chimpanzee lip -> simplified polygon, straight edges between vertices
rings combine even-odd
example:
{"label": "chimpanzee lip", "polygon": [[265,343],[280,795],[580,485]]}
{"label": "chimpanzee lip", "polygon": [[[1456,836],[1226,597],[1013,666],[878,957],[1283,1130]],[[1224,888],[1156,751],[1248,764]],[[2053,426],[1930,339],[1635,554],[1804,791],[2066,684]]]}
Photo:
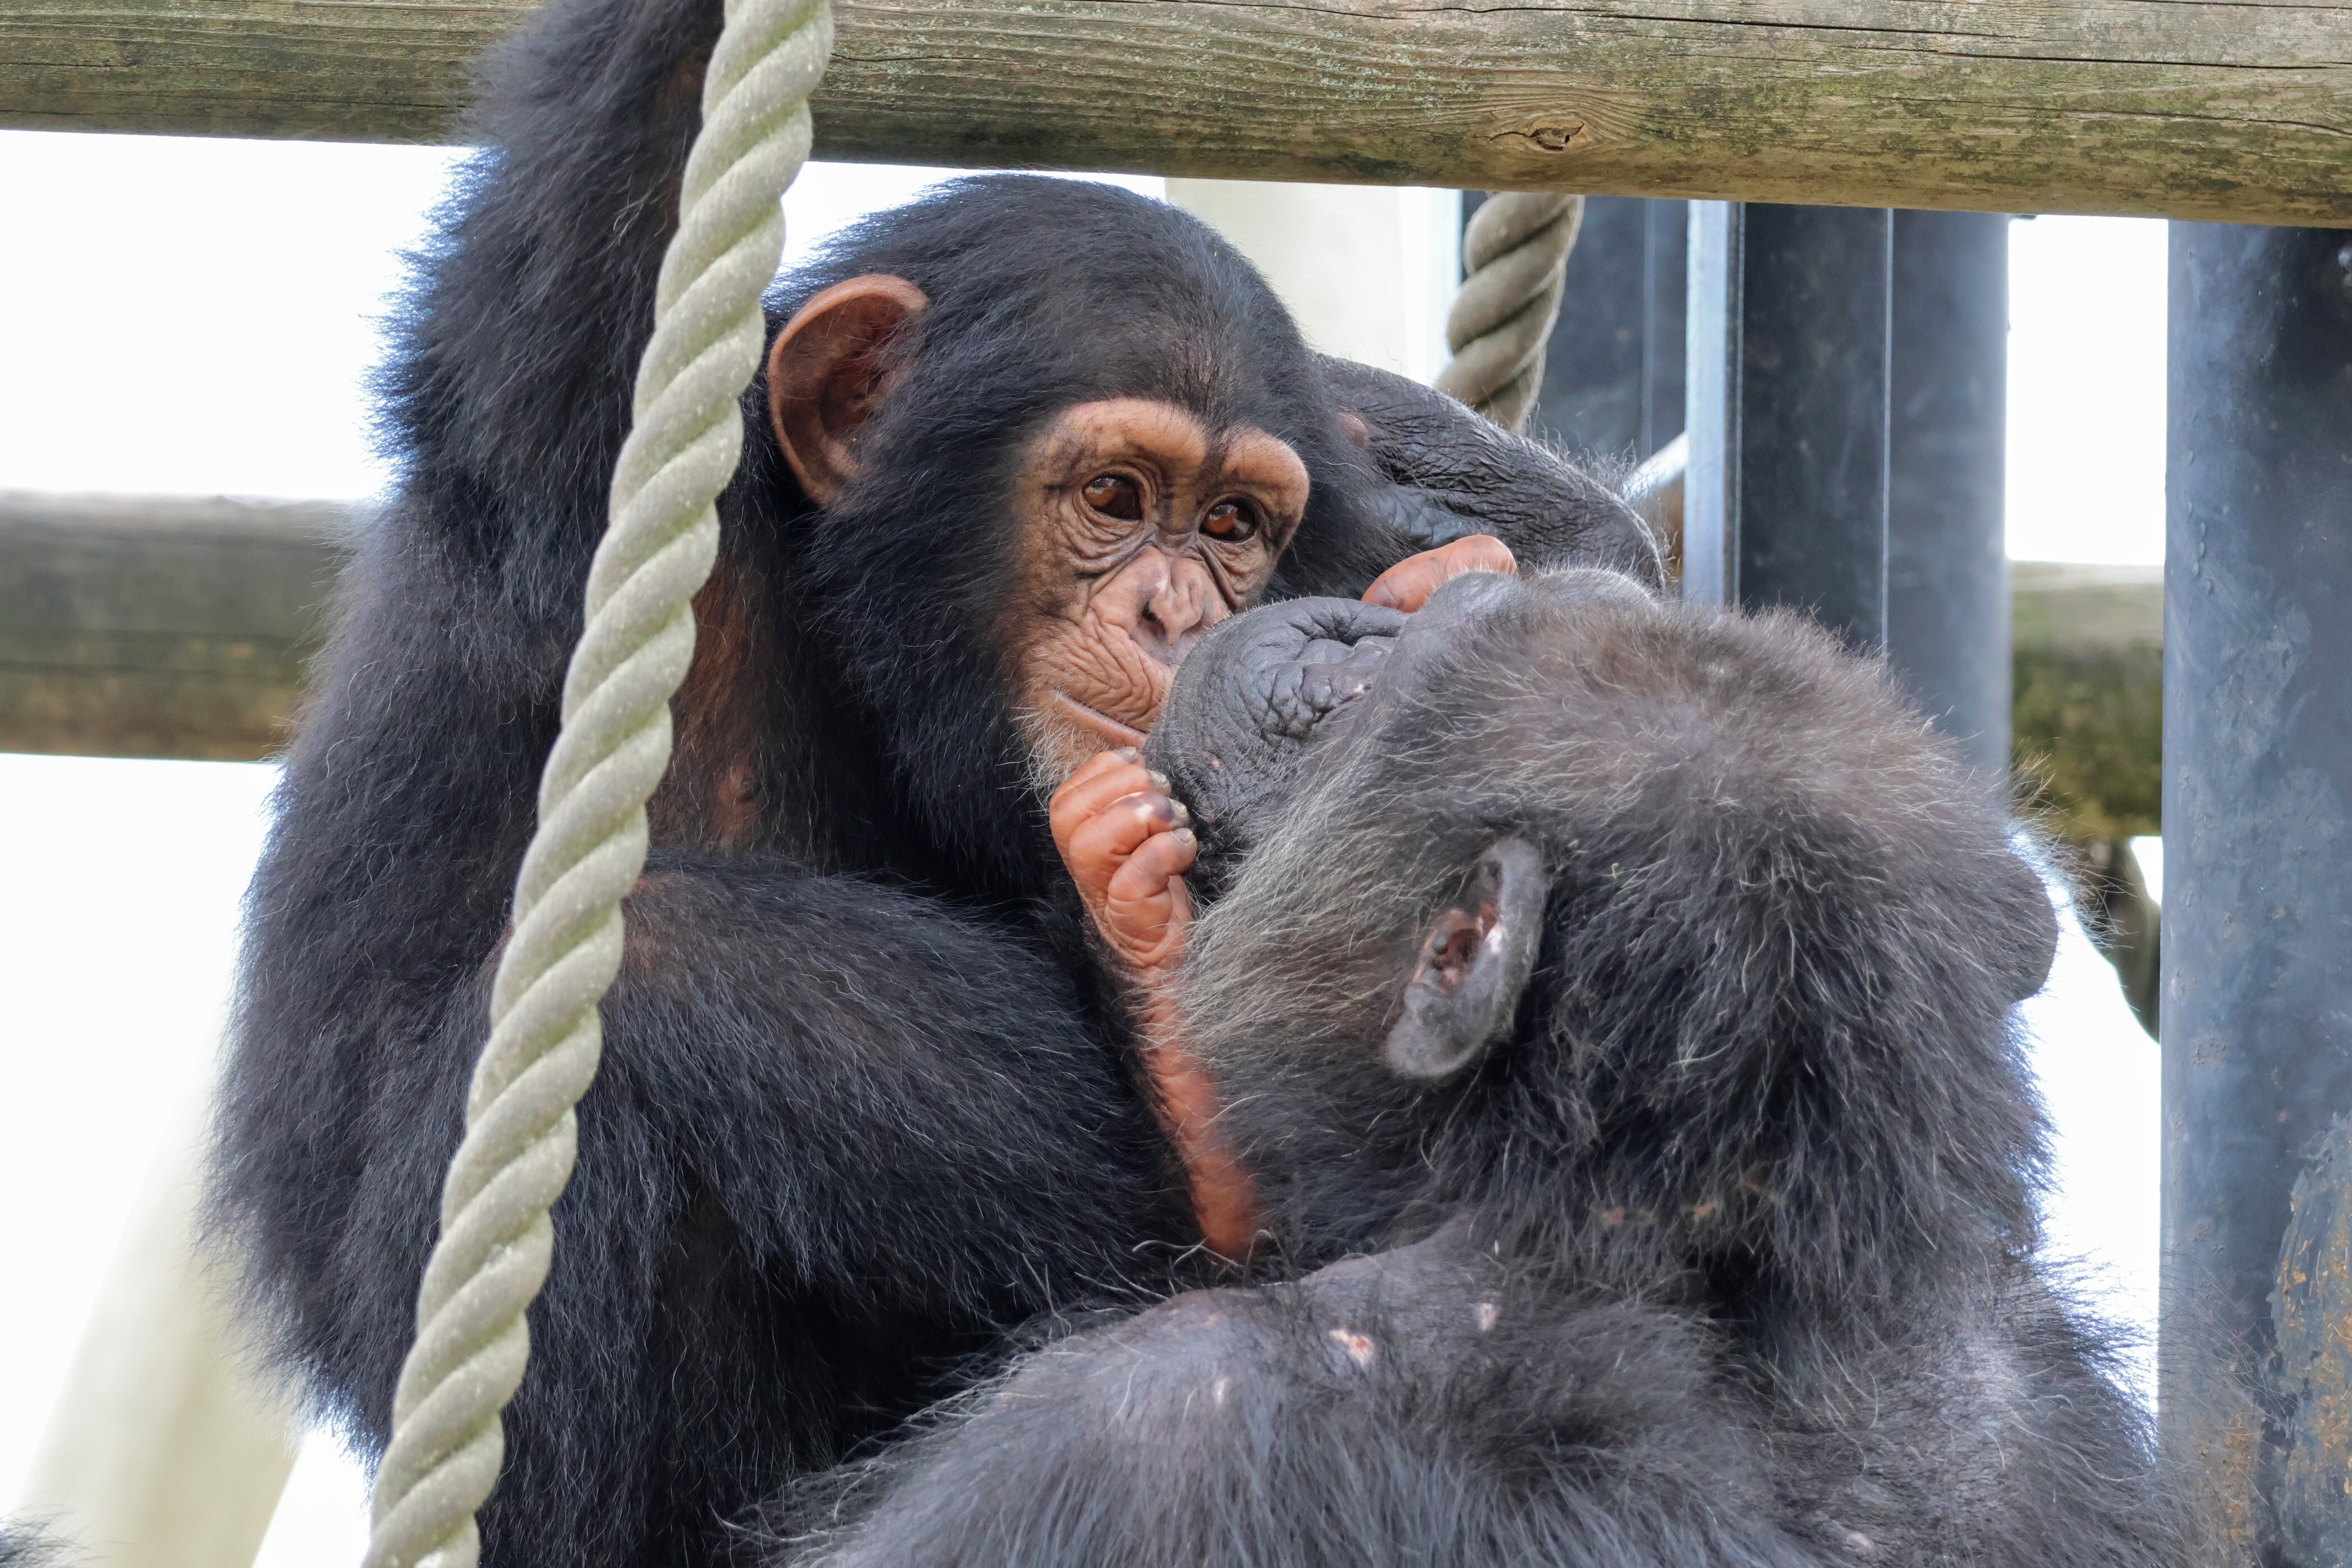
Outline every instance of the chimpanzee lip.
{"label": "chimpanzee lip", "polygon": [[1108,739],[1116,747],[1140,747],[1147,737],[1144,732],[1118,721],[1059,690],[1053,690],[1049,695],[1066,708],[1071,716],[1097,734]]}

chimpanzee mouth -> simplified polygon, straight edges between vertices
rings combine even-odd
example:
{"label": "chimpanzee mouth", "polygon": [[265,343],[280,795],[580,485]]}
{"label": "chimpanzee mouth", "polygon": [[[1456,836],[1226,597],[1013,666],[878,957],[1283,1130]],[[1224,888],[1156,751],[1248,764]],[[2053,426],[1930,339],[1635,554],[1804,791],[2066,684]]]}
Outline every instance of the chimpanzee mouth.
{"label": "chimpanzee mouth", "polygon": [[1262,733],[1300,742],[1347,706],[1370,693],[1397,639],[1392,635],[1363,635],[1350,641],[1318,636],[1302,646],[1292,659],[1268,669],[1264,689],[1255,697]]}
{"label": "chimpanzee mouth", "polygon": [[1203,638],[1181,665],[1146,747],[1146,760],[1171,778],[1173,793],[1189,807],[1201,843],[1195,886],[1213,891],[1226,867],[1252,843],[1288,799],[1305,759],[1333,725],[1371,694],[1409,617],[1392,609],[1333,599],[1306,599],[1262,607],[1232,619]]}

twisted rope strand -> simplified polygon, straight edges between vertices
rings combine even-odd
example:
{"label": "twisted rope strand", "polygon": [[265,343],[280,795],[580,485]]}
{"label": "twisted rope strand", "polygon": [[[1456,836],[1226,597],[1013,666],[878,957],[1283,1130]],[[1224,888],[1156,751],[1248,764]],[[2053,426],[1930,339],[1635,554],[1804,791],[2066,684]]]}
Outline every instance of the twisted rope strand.
{"label": "twisted rope strand", "polygon": [[1454,356],[1437,378],[1435,385],[1512,431],[1524,429],[1542,381],[1546,345],[1561,307],[1565,267],[1581,221],[1581,195],[1514,192],[1491,193],[1473,214],[1464,235],[1465,265],[1470,271],[1448,315],[1446,340]]}
{"label": "twisted rope strand", "polygon": [[569,1179],[577,1146],[573,1108],[594,1077],[602,1046],[597,1007],[617,971],[624,942],[620,904],[641,873],[646,851],[646,803],[667,766],[671,745],[669,701],[687,673],[696,638],[689,601],[709,575],[719,541],[715,499],[735,471],[742,440],[738,400],[755,371],[766,340],[760,297],[776,271],[784,237],[780,199],[807,157],[811,132],[807,103],[832,51],[833,24],[828,0],[727,0],[725,26],[705,78],[702,124],[684,171],[679,229],[667,248],[657,282],[655,330],[639,364],[632,430],[616,465],[609,523],[588,578],[585,628],[566,673],[561,731],[542,773],[537,829],[518,876],[512,930],[493,982],[490,1033],[469,1089],[465,1137],[445,1180],[440,1234],[419,1290],[418,1332],[395,1391],[394,1433],[377,1473],[366,1568],[474,1568],[480,1552],[475,1513],[491,1492],[504,1456],[500,1413],[520,1385],[530,1354],[525,1312],[548,1276],[554,1239],[549,1211]]}

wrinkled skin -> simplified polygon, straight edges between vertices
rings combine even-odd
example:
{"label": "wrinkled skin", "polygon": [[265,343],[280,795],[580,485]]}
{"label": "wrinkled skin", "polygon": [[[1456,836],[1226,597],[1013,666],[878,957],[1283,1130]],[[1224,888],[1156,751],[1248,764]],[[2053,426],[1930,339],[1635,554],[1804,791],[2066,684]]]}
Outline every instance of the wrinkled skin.
{"label": "wrinkled skin", "polygon": [[1142,754],[1148,766],[1169,780],[1167,789],[1188,808],[1189,822],[1203,847],[1191,883],[1196,892],[1210,897],[1221,890],[1223,874],[1253,845],[1255,832],[1288,796],[1308,741],[1364,694],[1411,618],[1383,606],[1333,599],[1305,599],[1270,607],[1271,613],[1254,616],[1232,636],[1217,639],[1179,675],[1184,695],[1172,703]]}
{"label": "wrinkled skin", "polygon": [[1203,633],[1259,598],[1304,513],[1309,486],[1306,470],[1290,446],[1258,429],[1211,430],[1185,410],[1139,398],[1084,403],[1066,412],[1028,444],[1015,476],[1013,511],[1024,519],[1024,590],[1013,601],[1033,615],[1014,661],[1020,708],[1034,757],[1049,758],[1048,774],[1063,774],[1106,746],[1138,745],[1155,718],[1175,670]]}
{"label": "wrinkled skin", "polygon": [[1382,484],[1368,487],[1362,503],[1416,549],[1435,549],[1472,534],[1492,535],[1506,544],[1525,570],[1587,567],[1613,571],[1654,590],[1664,585],[1663,563],[1655,543],[1637,517],[1612,487],[1535,440],[1506,431],[1454,399],[1394,373],[1323,355],[1323,376]]}
{"label": "wrinkled skin", "polygon": [[[1343,732],[1353,704],[1369,694],[1393,657],[1444,644],[1484,607],[1512,593],[1507,576],[1461,575],[1442,587],[1417,614],[1407,616],[1375,604],[1332,599],[1304,599],[1266,607],[1205,644],[1177,678],[1178,690],[1142,753],[1145,765],[1163,776],[1202,846],[1189,879],[1196,894],[1213,897],[1290,800],[1310,748]],[[1546,583],[1546,596],[1563,602],[1647,602],[1638,584],[1612,572],[1555,573]]]}

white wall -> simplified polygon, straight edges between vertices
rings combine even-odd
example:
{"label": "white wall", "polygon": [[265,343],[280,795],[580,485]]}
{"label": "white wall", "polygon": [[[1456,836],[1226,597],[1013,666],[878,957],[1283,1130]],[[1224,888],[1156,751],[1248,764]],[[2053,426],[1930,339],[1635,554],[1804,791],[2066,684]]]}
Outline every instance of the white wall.
{"label": "white wall", "polygon": [[1444,319],[1459,284],[1460,193],[1427,189],[1169,179],[1166,198],[1207,221],[1258,267],[1297,319],[1310,345],[1325,352],[1361,361],[1427,383],[1446,361]]}

